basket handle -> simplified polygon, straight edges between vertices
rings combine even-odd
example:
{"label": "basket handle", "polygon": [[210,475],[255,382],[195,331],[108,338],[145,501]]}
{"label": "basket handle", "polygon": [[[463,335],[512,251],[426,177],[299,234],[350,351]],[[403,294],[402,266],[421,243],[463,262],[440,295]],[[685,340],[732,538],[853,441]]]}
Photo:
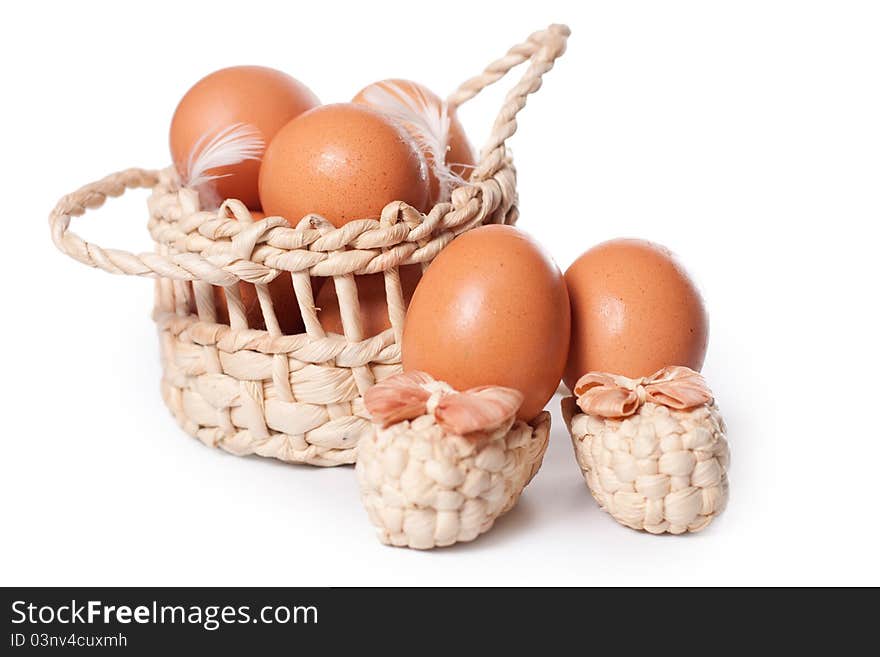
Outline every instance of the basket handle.
{"label": "basket handle", "polygon": [[516,116],[525,106],[529,95],[540,89],[543,75],[553,68],[555,60],[564,54],[570,30],[566,25],[552,24],[546,29],[532,33],[526,41],[512,47],[504,56],[488,65],[482,73],[464,82],[447,99],[448,106],[454,109],[506,75],[511,69],[529,60],[529,66],[518,83],[510,90],[496,119],[489,139],[482,150],[480,160],[471,176],[471,180],[485,180],[496,174],[506,158],[506,142],[517,130]]}
{"label": "basket handle", "polygon": [[164,256],[154,253],[134,254],[125,250],[107,249],[88,242],[68,230],[71,218],[101,207],[109,197],[118,197],[130,189],[154,187],[159,181],[159,171],[131,168],[107,176],[100,180],[86,185],[59,200],[48,217],[53,241],[59,250],[82,263],[111,273],[151,277],[156,275],[179,280],[195,280],[197,273],[224,277],[225,273],[195,254],[185,253],[173,256]]}

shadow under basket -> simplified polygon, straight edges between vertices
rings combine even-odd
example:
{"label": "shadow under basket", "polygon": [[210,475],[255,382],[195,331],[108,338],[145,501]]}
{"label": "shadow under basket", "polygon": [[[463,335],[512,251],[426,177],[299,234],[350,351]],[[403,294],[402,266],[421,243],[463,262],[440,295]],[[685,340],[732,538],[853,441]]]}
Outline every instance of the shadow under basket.
{"label": "shadow under basket", "polygon": [[[357,220],[337,229],[318,215],[308,215],[295,224],[279,216],[256,221],[241,202],[227,199],[217,210],[203,210],[195,190],[182,187],[174,168],[159,171],[130,169],[111,175],[62,198],[49,217],[52,238],[59,250],[87,265],[112,273],[156,278],[155,319],[159,333],[163,369],[162,395],[183,430],[207,444],[239,455],[256,454],[289,462],[327,466],[355,463],[358,440],[374,432],[362,396],[374,383],[400,371],[400,344],[406,307],[398,268],[407,265],[426,267],[453,238],[483,224],[514,224],[517,218],[516,175],[505,141],[516,131],[516,116],[565,48],[569,29],[556,24],[535,33],[458,88],[447,100],[452,111],[519,65],[529,63],[524,75],[508,94],[470,180],[453,190],[451,199],[422,214],[401,201],[388,204],[377,219]],[[155,252],[137,254],[90,244],[68,230],[71,219],[133,188],[150,188],[148,228],[155,243]],[[368,275],[383,275],[390,327],[374,336],[363,334],[356,278]],[[335,286],[344,335],[327,334],[317,318],[315,292],[323,284]],[[298,334],[287,334],[272,297],[280,283],[289,286],[295,296],[303,328]],[[259,322],[242,301],[241,282],[252,285]],[[228,323],[218,323],[218,295],[224,300]]]}

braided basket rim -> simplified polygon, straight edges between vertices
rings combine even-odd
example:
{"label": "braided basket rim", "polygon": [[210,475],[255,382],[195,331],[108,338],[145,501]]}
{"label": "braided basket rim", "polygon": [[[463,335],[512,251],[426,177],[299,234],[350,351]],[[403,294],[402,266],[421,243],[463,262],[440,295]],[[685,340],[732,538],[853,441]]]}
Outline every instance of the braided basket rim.
{"label": "braided basket rim", "polygon": [[[536,32],[488,65],[482,73],[462,83],[446,100],[451,112],[524,62],[530,64],[519,82],[509,91],[469,181],[455,189],[449,202],[437,204],[425,214],[398,200],[385,206],[379,218],[352,221],[336,231],[317,215],[307,215],[294,227],[279,216],[245,226],[250,215],[240,202],[226,200],[211,223],[211,216],[199,215],[198,196],[193,190],[182,198],[179,210],[153,211],[149,228],[155,242],[174,246],[180,253],[132,253],[117,249],[107,249],[85,241],[69,230],[71,219],[103,205],[108,198],[122,195],[128,188],[166,188],[170,190],[179,187],[171,170],[126,169],[89,184],[59,200],[49,217],[51,235],[58,250],[83,263],[112,273],[190,281],[203,281],[226,288],[241,280],[256,284],[270,282],[281,270],[294,271],[309,269],[316,276],[337,275],[340,264],[326,254],[347,245],[386,250],[373,265],[371,256],[347,255],[341,273],[378,273],[403,262],[426,262],[432,258],[428,253],[415,253],[419,241],[432,237],[439,226],[459,233],[486,220],[490,212],[513,213],[508,223],[515,222],[515,176],[505,142],[517,131],[516,115],[525,107],[528,96],[540,89],[543,77],[565,51],[570,28],[557,23]],[[291,250],[305,257],[302,246],[307,246],[313,262],[288,262]],[[187,241],[183,234],[202,228],[206,222],[204,240]],[[211,244],[220,237],[231,241],[232,252]],[[252,251],[261,237],[273,249]]]}
{"label": "braided basket rim", "polygon": [[268,216],[258,221],[240,201],[228,199],[215,210],[201,210],[197,191],[181,186],[173,166],[159,171],[149,201],[150,211],[148,229],[153,240],[176,253],[200,256],[214,267],[201,267],[191,275],[171,278],[177,280],[201,281],[226,288],[240,282],[267,284],[283,272],[305,272],[314,277],[375,274],[403,265],[428,263],[456,236],[477,226],[492,223],[514,224],[517,218],[516,172],[511,157],[507,156],[489,180],[466,182],[453,190],[451,202],[440,203],[424,214],[404,202],[394,201],[386,205],[378,219],[357,219],[337,228],[318,214],[309,214],[293,225],[280,215]]}

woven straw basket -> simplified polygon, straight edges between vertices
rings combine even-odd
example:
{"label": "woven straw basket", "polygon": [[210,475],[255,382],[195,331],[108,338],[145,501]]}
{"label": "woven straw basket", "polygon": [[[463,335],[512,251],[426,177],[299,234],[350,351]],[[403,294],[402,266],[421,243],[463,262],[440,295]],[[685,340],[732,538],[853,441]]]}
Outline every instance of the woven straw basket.
{"label": "woven straw basket", "polygon": [[575,455],[591,493],[602,508],[622,525],[654,534],[696,532],[708,526],[726,507],[729,491],[728,481],[729,451],[724,422],[712,397],[700,376],[687,368],[667,368],[650,377],[635,380],[601,373],[586,374],[574,388],[578,398],[569,397],[562,400],[562,412],[571,434]]}
{"label": "woven straw basket", "polygon": [[366,404],[377,424],[376,431],[362,438],[356,469],[362,500],[381,543],[426,550],[469,541],[490,530],[497,518],[511,509],[541,466],[548,443],[551,416],[545,411],[529,423],[515,419],[523,395],[507,388],[485,387],[461,393],[423,374],[407,372],[378,383],[367,395]]}
{"label": "woven straw basket", "polygon": [[[440,203],[424,215],[402,202],[389,203],[378,218],[353,221],[338,229],[316,214],[294,219],[295,228],[283,217],[270,217],[256,223],[241,202],[228,200],[216,211],[202,211],[196,191],[182,187],[173,168],[160,171],[130,169],[108,176],[61,199],[50,216],[51,234],[58,249],[84,264],[113,273],[157,278],[154,320],[158,326],[164,371],[162,386],[163,398],[182,428],[205,443],[241,455],[253,453],[286,461],[328,466],[355,462],[358,442],[373,431],[361,397],[375,382],[400,371],[400,342],[405,311],[398,268],[409,263],[425,266],[457,235],[482,224],[516,222],[516,175],[505,141],[516,132],[516,116],[565,48],[569,29],[555,24],[532,35],[458,88],[447,100],[452,110],[506,75],[515,65],[529,63],[521,80],[509,92],[469,182],[454,190],[450,202]],[[148,227],[156,245],[155,252],[136,254],[87,243],[69,230],[70,220],[133,188],[151,188]],[[384,272],[390,328],[377,335],[362,334],[355,276]],[[280,328],[267,285],[283,272],[289,272],[306,333],[285,336]],[[345,335],[326,335],[316,315],[312,278],[333,278]],[[266,331],[250,328],[238,291],[239,280],[255,284]],[[223,286],[229,312],[229,325],[218,324],[212,286]]]}

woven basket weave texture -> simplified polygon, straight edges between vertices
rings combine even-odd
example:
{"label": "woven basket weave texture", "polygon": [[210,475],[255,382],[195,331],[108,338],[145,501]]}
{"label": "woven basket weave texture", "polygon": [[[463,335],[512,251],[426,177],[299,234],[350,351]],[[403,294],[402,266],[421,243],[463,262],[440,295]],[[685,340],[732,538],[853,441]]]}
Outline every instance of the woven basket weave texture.
{"label": "woven basket weave texture", "polygon": [[728,479],[729,451],[724,422],[715,404],[707,404],[688,410],[677,410],[646,402],[636,414],[625,419],[610,419],[579,413],[573,397],[562,401],[563,414],[569,427],[576,458],[591,492],[598,504],[620,523],[628,527],[656,534],[665,533],[678,534],[703,530],[726,508],[729,492]]}
{"label": "woven basket weave texture", "polygon": [[[515,65],[529,64],[520,81],[509,91],[470,181],[454,190],[449,202],[440,203],[424,215],[400,201],[387,204],[379,218],[353,221],[337,229],[318,215],[309,215],[291,224],[282,216],[256,221],[242,203],[229,199],[216,210],[204,210],[195,191],[182,186],[173,168],[160,171],[130,169],[114,174],[62,198],[50,216],[51,235],[58,249],[83,263],[113,273],[156,278],[154,319],[158,327],[163,368],[162,396],[181,426],[204,443],[237,454],[256,454],[286,461],[326,466],[355,462],[358,442],[373,432],[361,397],[372,384],[400,370],[400,345],[405,309],[398,268],[409,264],[425,266],[458,234],[487,223],[513,224],[517,219],[516,174],[505,142],[516,130],[516,116],[565,48],[569,29],[556,24],[532,35],[461,86],[446,101],[453,110],[507,74]],[[86,242],[69,230],[71,219],[132,188],[152,188],[149,204],[149,231],[156,245],[155,252],[135,254]],[[363,335],[355,277],[379,273],[384,276],[390,328],[377,335]],[[282,334],[267,284],[288,271],[306,331],[296,335]],[[345,335],[326,334],[317,316],[314,283],[321,279],[336,289]],[[241,281],[255,285],[265,329],[250,328],[238,288]],[[223,287],[230,324],[218,324],[212,285]]]}
{"label": "woven basket weave texture", "polygon": [[461,436],[446,435],[430,414],[377,431],[362,440],[356,471],[363,501],[380,541],[386,544],[422,549],[441,547],[472,540],[491,529],[496,519],[515,505],[523,490],[540,468],[549,439],[550,415],[545,411],[530,424],[519,421],[505,426],[485,441],[475,443]]}

